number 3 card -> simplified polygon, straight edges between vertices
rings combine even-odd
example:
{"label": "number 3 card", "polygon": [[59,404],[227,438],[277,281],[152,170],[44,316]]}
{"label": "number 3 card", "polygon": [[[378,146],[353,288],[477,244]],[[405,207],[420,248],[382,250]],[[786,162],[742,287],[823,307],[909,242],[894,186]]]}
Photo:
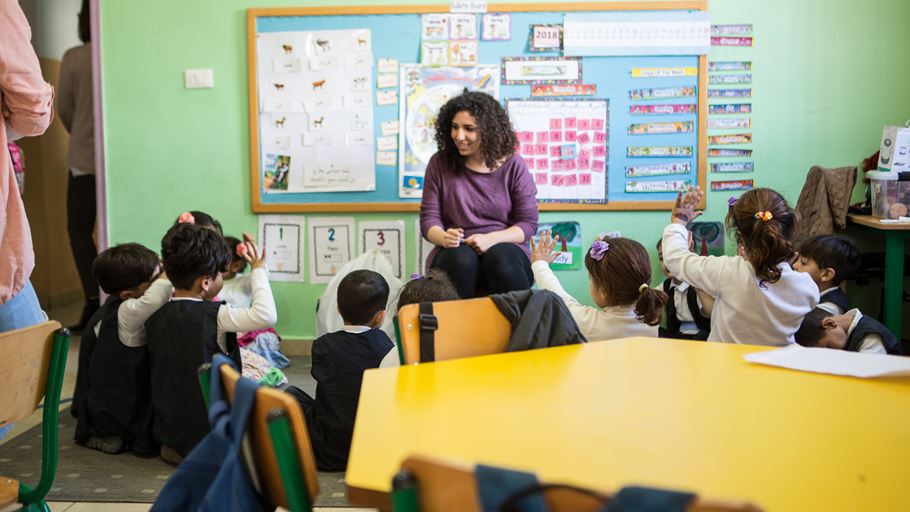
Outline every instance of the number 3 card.
{"label": "number 3 card", "polygon": [[405,224],[403,220],[392,220],[388,221],[364,221],[359,224],[360,255],[376,248],[388,260],[397,278],[402,279],[405,260],[404,247],[404,238]]}

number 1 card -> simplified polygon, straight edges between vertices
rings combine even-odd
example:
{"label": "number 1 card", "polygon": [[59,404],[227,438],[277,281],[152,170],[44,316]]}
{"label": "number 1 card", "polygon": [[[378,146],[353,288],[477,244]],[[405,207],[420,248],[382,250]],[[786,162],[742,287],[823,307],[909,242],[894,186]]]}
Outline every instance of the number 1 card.
{"label": "number 1 card", "polygon": [[293,215],[259,215],[259,232],[258,241],[261,249],[265,255],[271,281],[305,282],[305,275],[303,266],[304,248],[305,217]]}

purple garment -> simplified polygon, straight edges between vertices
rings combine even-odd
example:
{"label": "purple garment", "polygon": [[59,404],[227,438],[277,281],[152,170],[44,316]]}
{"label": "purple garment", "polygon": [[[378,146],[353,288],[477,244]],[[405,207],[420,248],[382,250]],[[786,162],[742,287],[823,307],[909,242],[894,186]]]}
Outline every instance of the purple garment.
{"label": "purple garment", "polygon": [[[513,154],[495,171],[488,173],[474,172],[462,165],[460,169],[448,168],[437,153],[431,158],[426,170],[420,211],[421,233],[425,239],[431,226],[439,226],[444,229],[463,228],[465,237],[507,229],[512,226],[518,226],[525,234],[524,244],[516,244],[531,258],[527,240],[536,233],[538,221],[538,206],[536,198],[536,187],[524,161],[519,155]],[[428,268],[439,249],[438,245],[429,255],[426,263]]]}

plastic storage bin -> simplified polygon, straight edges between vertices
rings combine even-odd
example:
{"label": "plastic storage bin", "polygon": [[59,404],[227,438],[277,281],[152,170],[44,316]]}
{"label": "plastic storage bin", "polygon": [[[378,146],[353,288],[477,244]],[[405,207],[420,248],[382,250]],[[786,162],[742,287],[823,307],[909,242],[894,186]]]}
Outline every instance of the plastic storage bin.
{"label": "plastic storage bin", "polygon": [[872,215],[879,218],[890,219],[896,219],[900,217],[906,217],[910,211],[910,172],[885,172],[871,171],[866,174],[871,179],[871,195]]}

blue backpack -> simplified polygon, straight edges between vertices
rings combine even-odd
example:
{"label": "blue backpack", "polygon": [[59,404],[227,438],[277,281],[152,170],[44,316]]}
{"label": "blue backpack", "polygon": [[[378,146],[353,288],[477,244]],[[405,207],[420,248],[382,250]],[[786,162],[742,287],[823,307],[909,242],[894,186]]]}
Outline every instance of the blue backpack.
{"label": "blue backpack", "polygon": [[227,403],[220,375],[220,367],[226,364],[236,368],[233,362],[223,355],[215,355],[211,369],[209,420],[213,429],[186,457],[166,484],[153,506],[152,511],[255,511],[275,510],[257,494],[243,459],[242,442],[255,401],[255,395],[258,385],[249,379],[241,377],[237,383],[232,407]]}

